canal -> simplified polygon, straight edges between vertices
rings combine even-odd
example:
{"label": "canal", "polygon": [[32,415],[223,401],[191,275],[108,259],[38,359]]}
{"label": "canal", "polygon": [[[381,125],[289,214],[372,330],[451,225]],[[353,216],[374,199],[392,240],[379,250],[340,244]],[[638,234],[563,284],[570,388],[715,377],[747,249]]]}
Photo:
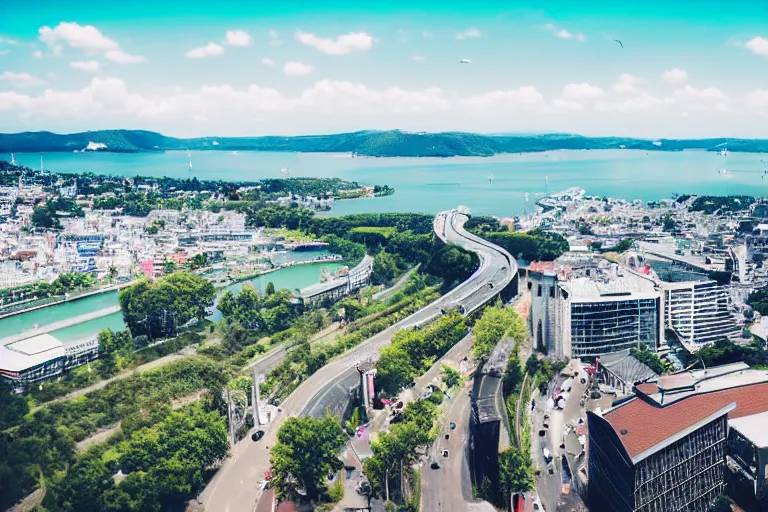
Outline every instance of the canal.
{"label": "canal", "polygon": [[[85,298],[51,306],[5,318],[0,320],[0,339],[21,333],[28,330],[118,305],[117,291],[111,291],[102,294],[94,295]],[[287,289],[293,291],[319,282],[323,269],[334,271],[343,265],[335,262],[305,264],[287,267],[256,277],[248,281],[233,284],[220,290],[219,294],[228,289],[235,293],[239,292],[245,284],[250,283],[262,294],[270,281],[274,284],[275,289]],[[107,328],[114,330],[124,330],[125,326],[122,313],[118,312],[50,332],[50,334],[64,342],[87,337]],[[210,319],[216,321],[221,318],[221,314],[215,307]],[[312,256],[316,256],[320,253],[316,252]]]}

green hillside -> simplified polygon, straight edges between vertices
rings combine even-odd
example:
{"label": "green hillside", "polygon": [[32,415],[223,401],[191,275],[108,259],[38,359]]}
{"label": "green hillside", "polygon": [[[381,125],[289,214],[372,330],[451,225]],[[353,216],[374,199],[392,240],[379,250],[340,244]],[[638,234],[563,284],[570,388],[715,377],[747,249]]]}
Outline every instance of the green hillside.
{"label": "green hillside", "polygon": [[0,153],[19,152],[45,152],[82,150],[91,142],[106,144],[108,152],[137,152],[188,149],[195,150],[243,150],[321,152],[353,152],[362,156],[399,157],[489,156],[501,153],[535,152],[566,149],[590,150],[627,148],[651,151],[679,151],[689,149],[715,151],[727,146],[729,151],[768,152],[768,139],[663,139],[659,147],[650,140],[614,137],[587,137],[569,134],[519,135],[485,135],[461,132],[419,133],[398,131],[364,131],[327,135],[285,137],[277,136],[249,137],[209,137],[186,139],[168,137],[154,132],[138,130],[103,130],[63,135],[46,132],[29,132],[14,134],[0,134]]}

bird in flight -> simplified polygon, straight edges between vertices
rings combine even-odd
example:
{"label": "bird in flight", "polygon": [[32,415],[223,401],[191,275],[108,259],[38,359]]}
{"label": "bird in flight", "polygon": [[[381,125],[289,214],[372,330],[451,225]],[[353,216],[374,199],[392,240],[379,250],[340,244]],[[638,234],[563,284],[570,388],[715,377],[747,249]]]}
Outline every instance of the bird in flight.
{"label": "bird in flight", "polygon": [[614,39],[614,42],[616,42],[623,48],[624,48],[623,44],[620,40],[616,39]]}
{"label": "bird in flight", "polygon": [[471,63],[471,60],[469,59],[461,59],[460,62],[462,64],[467,64]]}

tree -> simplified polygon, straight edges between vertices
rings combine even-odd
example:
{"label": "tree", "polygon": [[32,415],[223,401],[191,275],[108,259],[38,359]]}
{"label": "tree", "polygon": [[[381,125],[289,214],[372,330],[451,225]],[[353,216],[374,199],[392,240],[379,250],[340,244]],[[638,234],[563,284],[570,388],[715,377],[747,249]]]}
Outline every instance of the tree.
{"label": "tree", "polygon": [[457,386],[460,382],[461,378],[461,374],[456,370],[444,364],[441,367],[441,373],[443,381],[449,389]]}
{"label": "tree", "polygon": [[525,492],[534,488],[534,482],[532,465],[530,457],[524,449],[509,448],[499,453],[499,490],[502,499],[502,503],[509,503],[512,493],[517,492]]}
{"label": "tree", "polygon": [[527,337],[527,329],[523,320],[513,309],[499,306],[485,308],[482,316],[477,321],[473,327],[474,342],[473,349],[475,356],[481,359],[486,359],[491,353],[493,349],[505,335],[511,337],[517,342],[524,342]]}
{"label": "tree", "polygon": [[398,274],[399,270],[395,258],[390,254],[382,250],[374,257],[373,272],[371,278],[373,284],[384,284],[389,282]]}
{"label": "tree", "polygon": [[201,276],[187,272],[177,272],[153,282],[143,278],[120,292],[119,299],[125,322],[134,335],[146,335],[150,339],[175,335],[179,327],[194,319],[201,321],[208,315],[208,308],[212,307],[216,294],[214,286]]}
{"label": "tree", "polygon": [[28,413],[29,409],[27,400],[22,396],[14,393],[7,381],[0,379],[0,431],[5,430],[22,422],[24,417]]}
{"label": "tree", "polygon": [[338,456],[347,439],[340,425],[331,415],[321,419],[309,417],[291,417],[280,428],[277,435],[278,441],[272,449],[271,458],[273,469],[271,482],[275,489],[279,498],[297,500],[301,498],[300,491],[304,491],[307,499],[311,501],[317,500],[325,488],[325,476],[341,469],[343,465]]}
{"label": "tree", "polygon": [[274,294],[275,292],[275,287],[273,282],[269,281],[266,286],[265,289],[265,295],[270,296]]}
{"label": "tree", "polygon": [[403,346],[391,344],[381,349],[381,355],[376,365],[377,373],[377,380],[380,388],[391,395],[394,395],[411,382],[416,371],[411,362],[411,356]]}

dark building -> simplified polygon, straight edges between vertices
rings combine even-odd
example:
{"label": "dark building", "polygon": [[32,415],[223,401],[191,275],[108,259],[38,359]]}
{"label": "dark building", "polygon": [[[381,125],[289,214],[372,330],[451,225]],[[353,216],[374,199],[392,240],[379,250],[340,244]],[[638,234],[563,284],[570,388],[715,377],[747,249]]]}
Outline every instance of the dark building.
{"label": "dark building", "polygon": [[729,422],[768,411],[768,373],[750,369],[742,363],[659,377],[658,383],[646,383],[635,386],[635,395],[602,414],[588,413],[588,502],[592,512],[709,512],[717,499],[725,491],[725,470],[728,451]]}

